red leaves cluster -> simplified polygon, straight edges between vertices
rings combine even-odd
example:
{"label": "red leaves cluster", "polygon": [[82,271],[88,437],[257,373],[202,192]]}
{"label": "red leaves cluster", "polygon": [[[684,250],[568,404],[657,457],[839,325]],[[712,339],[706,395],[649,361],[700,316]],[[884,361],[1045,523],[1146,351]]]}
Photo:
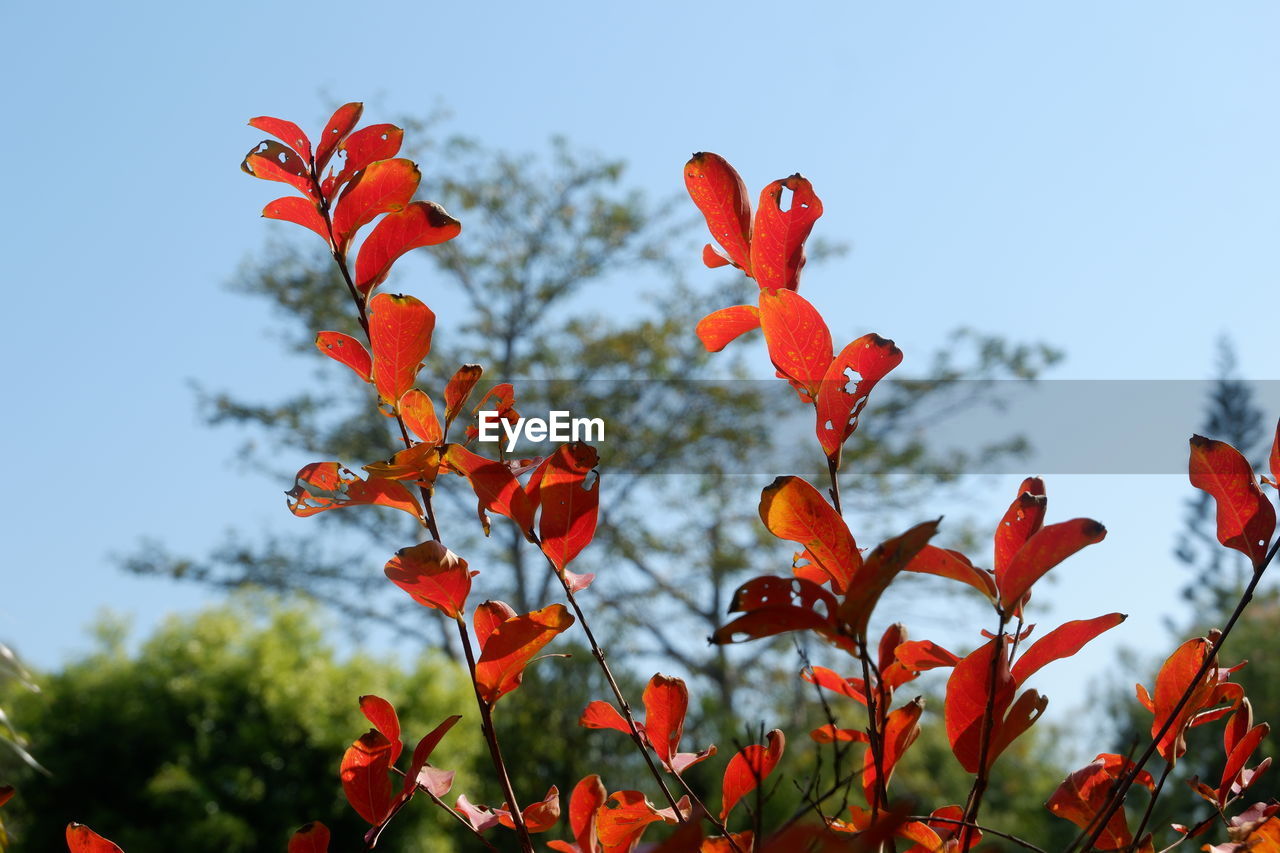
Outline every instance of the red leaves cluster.
{"label": "red leaves cluster", "polygon": [[[666,770],[678,775],[690,767],[714,755],[716,751],[715,745],[696,753],[680,753],[679,749],[689,700],[688,690],[682,679],[656,673],[650,680],[643,693],[643,702],[646,714],[644,722],[635,721],[635,732],[655,755]],[[632,735],[632,727],[615,706],[607,702],[596,700],[588,704],[578,722],[586,728],[615,730],[628,735]]]}

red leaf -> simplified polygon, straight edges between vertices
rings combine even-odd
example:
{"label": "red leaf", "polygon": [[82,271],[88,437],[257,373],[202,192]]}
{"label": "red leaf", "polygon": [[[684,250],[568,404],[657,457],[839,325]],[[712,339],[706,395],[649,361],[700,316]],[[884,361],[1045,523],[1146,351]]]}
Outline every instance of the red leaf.
{"label": "red leaf", "polygon": [[607,791],[598,775],[592,774],[579,781],[571,793],[569,811],[569,824],[579,853],[597,853],[600,849],[596,836],[597,815],[607,799]]}
{"label": "red leaf", "polygon": [[416,165],[406,159],[391,159],[374,162],[355,176],[340,197],[335,208],[332,221],[335,241],[340,251],[346,252],[356,232],[380,214],[400,211],[408,205],[420,183],[420,173]]}
{"label": "red leaf", "polygon": [[976,567],[960,552],[927,544],[906,567],[906,571],[929,574],[954,580],[967,584],[981,592],[993,603],[997,598],[996,584],[992,573]]}
{"label": "red leaf", "polygon": [[600,477],[597,469],[598,455],[594,447],[580,442],[559,446],[539,470],[541,474],[535,501],[540,506],[539,529],[543,552],[558,570],[562,571],[593,540],[598,518]]}
{"label": "red leaf", "polygon": [[339,151],[346,156],[341,171],[325,188],[327,196],[331,198],[335,192],[355,175],[376,161],[386,160],[394,157],[400,151],[403,135],[402,129],[390,124],[380,124],[369,126],[356,131],[346,138],[339,147]]}
{"label": "red leaf", "polygon": [[338,108],[328,122],[317,145],[316,152],[316,173],[322,172],[338,147],[359,121],[363,110],[363,103],[351,102]]}
{"label": "red leaf", "polygon": [[771,361],[783,377],[787,378],[801,392],[802,400],[813,400],[819,392],[823,378],[833,358],[830,332],[818,311],[802,297],[789,290],[762,290],[760,294],[760,320]]}
{"label": "red leaf", "polygon": [[641,791],[620,791],[611,795],[597,813],[596,835],[604,851],[622,853],[633,850],[649,824],[664,820],[663,814],[648,801]]}
{"label": "red leaf", "polygon": [[[421,738],[412,753],[409,771],[406,775],[402,796],[402,800],[412,796],[419,783],[419,775],[427,763],[431,754],[447,732],[461,719],[461,715],[453,715],[447,718],[428,734]],[[432,792],[442,797],[442,793]]]}
{"label": "red leaf", "polygon": [[[979,769],[983,722],[991,689],[993,655],[997,655],[997,640],[993,640],[980,647],[956,664],[947,683],[944,716],[948,738],[954,754],[967,772],[976,773]],[[991,741],[1014,697],[1015,686],[1003,651],[1005,646],[1001,642],[995,668],[996,676],[991,729]],[[988,767],[995,758],[988,750]]]}
{"label": "red leaf", "polygon": [[692,199],[703,215],[714,238],[723,248],[732,262],[750,276],[751,272],[751,250],[750,246],[752,223],[751,210],[745,185],[738,173],[719,155],[707,152],[694,153],[685,167],[685,183]]}
{"label": "red leaf", "polygon": [[669,766],[677,753],[683,730],[684,721],[689,699],[687,687],[681,678],[654,674],[643,692],[643,701],[645,709],[645,731],[650,744],[661,761]]}
{"label": "red leaf", "polygon": [[[924,707],[924,700],[918,697],[911,702],[889,713],[882,734],[882,751],[881,765],[884,775],[884,783],[887,787],[897,763],[920,734],[919,720]],[[879,775],[872,751],[868,749],[864,754],[862,781],[864,795],[868,803],[875,802]]]}
{"label": "red leaf", "polygon": [[865,731],[854,729],[846,729],[838,728],[832,724],[827,724],[809,732],[811,739],[822,744],[837,742],[852,742],[869,743],[869,737]]}
{"label": "red leaf", "polygon": [[844,593],[851,578],[862,568],[863,560],[845,521],[811,484],[798,476],[777,477],[762,493],[758,511],[766,528],[776,537],[797,543],[804,547],[816,566],[831,580],[833,589],[838,593]]}
{"label": "red leaf", "polygon": [[369,332],[372,351],[372,379],[383,403],[393,407],[413,385],[423,360],[429,355],[436,316],[424,303],[412,296],[378,293],[369,302]]}
{"label": "red leaf", "polygon": [[262,217],[298,224],[315,232],[328,244],[330,239],[327,224],[314,202],[308,199],[295,196],[287,196],[275,200],[267,204],[262,211]]}
{"label": "red leaf", "polygon": [[419,603],[441,611],[451,618],[461,619],[470,590],[473,573],[468,571],[468,563],[437,541],[430,541],[398,551],[383,569],[387,577]]}
{"label": "red leaf", "polygon": [[[585,728],[596,729],[611,729],[630,735],[631,729],[626,720],[612,703],[600,700],[593,700],[585,708],[579,719],[579,725]],[[645,727],[637,722],[637,727],[642,733]]]}
{"label": "red leaf", "polygon": [[431,445],[440,445],[444,437],[431,400],[424,392],[414,388],[402,394],[397,407],[404,424],[423,442]]}
{"label": "red leaf", "polygon": [[406,252],[417,248],[438,245],[460,234],[461,224],[447,213],[441,206],[433,202],[412,202],[401,211],[388,214],[376,225],[360,248],[356,265],[356,285],[359,292],[366,293],[385,280],[394,262]]}
{"label": "red leaf", "polygon": [[737,305],[715,311],[700,320],[696,327],[696,333],[708,352],[719,352],[729,343],[740,336],[755,329],[760,326],[760,313],[758,307],[746,305]]}
{"label": "red leaf", "polygon": [[1277,423],[1276,433],[1271,450],[1269,458],[1269,466],[1271,473],[1272,483],[1275,487],[1280,488],[1280,419]]}
{"label": "red leaf", "polygon": [[892,538],[877,546],[867,557],[858,571],[850,580],[848,592],[838,611],[838,618],[853,636],[865,636],[868,621],[881,596],[897,574],[908,566],[937,531],[939,520],[920,523],[899,536]]}
{"label": "red leaf", "polygon": [[895,657],[900,664],[912,672],[922,672],[937,668],[950,667],[959,662],[960,658],[932,641],[905,641],[895,649]]}
{"label": "red leaf", "polygon": [[811,666],[802,671],[801,676],[806,681],[853,699],[861,704],[866,705],[865,686],[861,678],[845,678],[829,668],[818,666]]}
{"label": "red leaf", "polygon": [[1190,440],[1191,450],[1189,467],[1191,484],[1213,496],[1217,510],[1217,539],[1224,546],[1240,551],[1249,557],[1255,568],[1261,565],[1276,524],[1276,513],[1271,503],[1261,491],[1249,462],[1232,445],[1195,435]]}
{"label": "red leaf", "polygon": [[372,463],[362,467],[373,478],[404,481],[415,481],[420,485],[433,483],[440,470],[440,454],[438,448],[431,444],[421,443],[396,452],[389,461]]}
{"label": "red leaf", "polygon": [[837,598],[824,588],[805,579],[766,576],[750,580],[736,591],[728,610],[745,614],[718,629],[711,638],[714,643],[722,644],[765,637],[796,630],[814,630],[833,642],[837,641],[836,627],[834,619],[837,606]]}
{"label": "red leaf", "polygon": [[518,614],[511,606],[502,601],[488,600],[477,607],[473,615],[473,621],[478,643],[482,652],[489,638],[499,625],[510,619],[515,618]]}
{"label": "red leaf", "polygon": [[729,761],[724,774],[722,785],[723,802],[720,819],[725,820],[736,804],[746,795],[754,790],[771,774],[782,755],[785,747],[785,737],[782,731],[775,729],[767,734],[767,747],[756,744],[749,745],[741,749]]}
{"label": "red leaf", "polygon": [[523,533],[532,530],[534,510],[529,498],[516,478],[506,466],[499,462],[481,457],[456,444],[451,444],[446,446],[443,460],[450,468],[468,478],[479,500],[482,509],[503,515],[513,520]]}
{"label": "red leaf", "polygon": [[84,825],[77,823],[69,823],[66,830],[66,840],[70,853],[122,853],[121,848]]}
{"label": "red leaf", "polygon": [[1046,573],[1068,557],[1089,545],[1102,541],[1106,534],[1106,528],[1092,519],[1079,518],[1045,527],[1032,535],[1013,557],[1004,573],[997,571],[996,581],[1000,591],[1000,605],[1007,611],[1017,606],[1036,581]]}
{"label": "red leaf", "polygon": [[817,425],[816,433],[820,444],[829,458],[837,459],[843,445],[856,429],[859,415],[865,406],[870,393],[881,379],[902,362],[903,354],[893,341],[874,334],[867,334],[850,343],[829,363],[821,377],[821,382],[815,397]]}
{"label": "red leaf", "polygon": [[1013,558],[1026,543],[1029,538],[1041,529],[1047,506],[1044,484],[1040,478],[1027,478],[1020,486],[1018,496],[1007,510],[995,532],[995,552],[994,565],[997,573],[1002,577]]}
{"label": "red leaf", "polygon": [[249,125],[277,137],[281,141],[291,148],[303,161],[309,163],[311,159],[311,144],[307,136],[295,123],[273,117],[262,116],[249,119]]}
{"label": "red leaf", "polygon": [[992,764],[1014,740],[1025,732],[1040,718],[1048,704],[1048,698],[1034,690],[1027,690],[1021,693],[992,732],[991,741],[988,752],[988,767]]}
{"label": "red leaf", "polygon": [[706,266],[713,269],[725,266],[730,264],[731,260],[722,254],[710,244],[706,244],[703,249],[702,256],[703,261]]}
{"label": "red leaf", "polygon": [[[522,811],[522,816],[526,827],[530,833],[537,833],[549,830],[559,821],[560,815],[559,795],[556,787],[552,786],[543,800],[525,807]],[[500,823],[510,829],[514,829],[515,825],[510,813],[510,808],[505,802],[503,808],[496,813]]]}
{"label": "red leaf", "polygon": [[[1108,800],[1114,784],[1133,768],[1133,763],[1121,755],[1101,754],[1090,764],[1072,773],[1062,782],[1046,804],[1047,808],[1056,815],[1071,821],[1083,829],[1089,826]],[[1132,843],[1132,836],[1127,826],[1124,809],[1117,809],[1095,843],[1096,849],[1113,850],[1125,848]],[[1154,789],[1154,782],[1148,772],[1142,770],[1136,780],[1150,790]]]}
{"label": "red leaf", "polygon": [[257,178],[285,183],[294,187],[313,200],[318,200],[318,193],[311,175],[309,166],[293,150],[278,142],[267,140],[262,142],[248,153],[241,164],[242,171]]}
{"label": "red leaf", "polygon": [[[772,182],[762,191],[752,230],[750,250],[751,273],[761,288],[794,290],[798,287],[800,271],[805,262],[804,243],[817,219],[822,215],[823,208],[809,181],[797,173],[785,179]],[[781,208],[784,187],[792,192],[789,208],[785,212]]]}
{"label": "red leaf", "polygon": [[366,481],[336,462],[309,463],[296,474],[294,487],[287,493],[289,510],[298,517],[306,517],[334,508],[363,505],[381,505],[408,512],[421,520],[421,510],[415,497],[401,484],[392,480],[374,478]]}
{"label": "red leaf", "polygon": [[288,846],[288,853],[327,853],[330,836],[330,832],[324,824],[317,821],[308,823],[299,828],[290,839]]}
{"label": "red leaf", "polygon": [[362,713],[391,744],[392,751],[390,763],[394,765],[403,747],[400,737],[400,724],[394,706],[385,699],[372,694],[359,697],[359,703]]}
{"label": "red leaf", "polygon": [[356,339],[343,333],[334,331],[322,331],[317,334],[315,344],[321,352],[353,370],[364,382],[372,382],[372,358],[365,347]]}
{"label": "red leaf", "polygon": [[1222,773],[1219,787],[1217,791],[1217,799],[1219,806],[1224,806],[1249,758],[1269,732],[1269,724],[1261,723],[1249,729],[1229,753]]}
{"label": "red leaf", "polygon": [[488,638],[476,666],[475,677],[477,689],[481,698],[491,705],[520,685],[524,669],[536,653],[556,636],[573,624],[574,618],[563,605],[554,604],[545,608],[507,620],[498,626]]}
{"label": "red leaf", "polygon": [[[1211,648],[1210,641],[1205,638],[1195,638],[1185,642],[1166,659],[1157,676],[1153,705],[1154,716],[1151,731],[1153,739],[1172,717],[1173,722],[1157,746],[1161,758],[1172,763],[1186,751],[1185,734],[1195,716],[1209,705],[1215,679],[1215,669],[1211,666],[1199,679],[1195,678]],[[1192,695],[1175,717],[1171,714],[1187,689],[1192,689]]]}
{"label": "red leaf", "polygon": [[1070,621],[1049,632],[1034,643],[1017,659],[1012,668],[1013,683],[1020,685],[1035,672],[1052,661],[1073,656],[1087,644],[1102,633],[1120,624],[1127,618],[1126,614],[1112,613],[1090,619]]}
{"label": "red leaf", "polygon": [[477,364],[465,364],[458,369],[447,384],[444,393],[446,409],[445,426],[446,430],[462,409],[483,372],[483,368]]}
{"label": "red leaf", "polygon": [[340,776],[344,792],[350,804],[365,821],[376,826],[382,822],[391,809],[392,791],[388,773],[391,765],[392,743],[377,730],[371,730],[354,742],[346,752],[341,763]]}

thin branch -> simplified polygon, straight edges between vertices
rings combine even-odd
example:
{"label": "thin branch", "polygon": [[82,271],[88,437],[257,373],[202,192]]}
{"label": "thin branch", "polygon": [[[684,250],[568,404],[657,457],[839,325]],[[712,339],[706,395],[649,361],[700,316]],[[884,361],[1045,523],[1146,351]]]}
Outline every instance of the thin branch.
{"label": "thin branch", "polygon": [[905,819],[909,821],[934,822],[952,824],[965,828],[966,831],[973,830],[1003,838],[1036,853],[1047,853],[1044,849],[1024,839],[978,823],[969,821],[932,816],[926,816],[912,815]]}
{"label": "thin branch", "polygon": [[1133,840],[1128,849],[1131,853],[1135,853],[1143,833],[1152,815],[1157,800],[1168,777],[1173,768],[1172,762],[1166,761],[1164,768],[1151,795],[1146,809],[1136,831],[1133,836]]}

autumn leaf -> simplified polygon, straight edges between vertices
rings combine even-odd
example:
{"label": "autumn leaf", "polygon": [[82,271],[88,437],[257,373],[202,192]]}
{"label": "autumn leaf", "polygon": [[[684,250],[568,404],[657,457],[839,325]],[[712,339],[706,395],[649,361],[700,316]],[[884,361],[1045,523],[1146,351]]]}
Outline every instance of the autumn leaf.
{"label": "autumn leaf", "polygon": [[317,821],[305,824],[294,833],[289,842],[287,849],[288,853],[327,853],[330,839],[330,833],[328,829],[323,823]]}
{"label": "autumn leaf", "polygon": [[957,551],[926,544],[906,567],[906,571],[933,575],[958,581],[974,587],[993,603],[997,600],[998,594],[994,577],[991,572],[975,567],[966,556]]}
{"label": "autumn leaf", "polygon": [[1037,580],[1068,557],[1087,546],[1101,541],[1106,535],[1106,528],[1092,519],[1079,518],[1041,528],[1028,539],[1010,560],[1004,572],[996,571],[996,582],[1000,592],[1000,604],[1007,612],[1016,607]]}
{"label": "autumn leaf", "polygon": [[321,331],[316,335],[315,346],[324,354],[351,369],[363,382],[372,382],[373,363],[370,354],[361,342],[351,336],[335,331]]}
{"label": "autumn leaf", "polygon": [[572,846],[564,842],[558,841],[547,842],[549,847],[562,853],[600,853],[599,843],[596,837],[596,825],[598,813],[607,799],[607,791],[598,775],[591,774],[579,781],[571,793],[568,820],[575,841]]}
{"label": "autumn leaf", "polygon": [[340,768],[340,776],[344,792],[353,809],[367,822],[375,826],[382,823],[392,805],[392,790],[388,773],[391,765],[392,744],[383,734],[375,730],[371,730],[354,742],[344,755]]}
{"label": "autumn leaf", "polygon": [[499,625],[519,615],[510,605],[502,601],[488,600],[477,606],[473,614],[473,624],[479,645],[482,652],[487,642]]}
{"label": "autumn leaf", "polygon": [[542,551],[560,573],[588,545],[594,536],[598,518],[600,477],[597,469],[598,453],[590,445],[577,442],[559,446],[540,469],[536,498],[530,501],[541,507],[539,530]]}
{"label": "autumn leaf", "polygon": [[476,665],[475,678],[478,693],[483,700],[491,705],[496,703],[500,698],[518,687],[522,679],[523,671],[534,655],[555,637],[573,624],[574,618],[563,605],[554,604],[542,609],[508,619],[496,627],[484,644],[482,654]]}
{"label": "autumn leaf", "polygon": [[698,337],[708,352],[720,352],[730,342],[744,334],[760,327],[760,313],[758,307],[746,305],[739,305],[717,310],[706,316],[698,323],[695,330]]}
{"label": "autumn leaf", "polygon": [[439,473],[441,456],[438,447],[432,444],[420,443],[396,452],[390,460],[369,464],[361,467],[373,478],[379,478],[401,481],[411,481],[429,486],[433,483]]}
{"label": "autumn leaf", "polygon": [[259,116],[249,120],[248,125],[277,137],[282,142],[294,151],[304,163],[310,163],[312,154],[310,141],[306,135],[295,123],[273,117]]}
{"label": "autumn leaf", "polygon": [[728,761],[722,783],[723,803],[719,818],[724,821],[737,803],[746,795],[753,791],[768,778],[776,766],[785,748],[785,736],[780,730],[774,729],[767,734],[767,746],[752,744],[742,748]]}
{"label": "autumn leaf", "polygon": [[1043,481],[1039,478],[1026,478],[1020,486],[1018,496],[1006,511],[994,534],[994,566],[999,576],[1004,576],[1013,558],[1026,543],[1029,538],[1041,529],[1047,508],[1047,500]]}
{"label": "autumn leaf", "polygon": [[319,462],[306,465],[296,474],[294,487],[287,493],[289,510],[296,516],[306,517],[334,508],[364,505],[386,506],[407,512],[422,520],[421,509],[415,497],[400,483],[393,480],[375,478],[365,481],[337,462]]}
{"label": "autumn leaf", "polygon": [[821,377],[821,382],[814,397],[816,410],[816,435],[825,453],[831,460],[837,460],[844,443],[856,429],[859,417],[877,383],[902,362],[903,353],[892,341],[873,333],[861,337],[846,346],[830,361]]}
{"label": "autumn leaf", "polygon": [[[1123,756],[1112,754],[1100,754],[1088,765],[1070,774],[1057,788],[1045,805],[1053,814],[1071,821],[1082,829],[1088,828],[1106,804],[1116,783],[1133,769],[1134,763]],[[1101,850],[1116,850],[1128,847],[1133,840],[1126,821],[1125,811],[1121,808],[1114,812],[1095,842],[1095,848]],[[1148,772],[1140,771],[1135,781],[1153,792],[1156,784]]]}
{"label": "autumn leaf", "polygon": [[712,636],[713,643],[722,644],[760,638],[797,630],[813,630],[833,642],[838,642],[835,619],[838,599],[823,587],[806,579],[766,576],[747,581],[735,593],[728,610],[744,614],[718,629]]}
{"label": "autumn leaf", "polygon": [[270,202],[263,208],[262,217],[295,223],[311,230],[323,239],[327,245],[330,241],[328,226],[318,207],[313,200],[296,196],[286,196]]}
{"label": "autumn leaf", "polygon": [[68,824],[66,831],[66,840],[70,853],[124,853],[117,845],[96,833],[87,826],[75,822]]}
{"label": "autumn leaf", "polygon": [[[991,705],[990,742],[1013,701],[1016,687],[1011,674],[1002,641],[991,640],[958,662],[947,682],[944,715],[946,732],[954,754],[967,772],[977,774],[980,764],[982,731],[990,697]],[[988,768],[996,757],[989,748],[987,759]],[[996,686],[992,689],[993,668]]]}
{"label": "autumn leaf", "polygon": [[783,475],[763,490],[759,506],[759,514],[766,528],[776,537],[800,544],[805,550],[805,555],[831,582],[836,593],[844,593],[851,578],[862,568],[863,560],[845,521],[811,484],[799,477]]}
{"label": "autumn leaf", "polygon": [[260,143],[246,155],[241,165],[241,171],[261,179],[285,183],[295,188],[314,201],[318,201],[319,196],[308,165],[290,148],[278,142],[267,140]]}
{"label": "autumn leaf", "polygon": [[359,292],[366,293],[385,280],[394,262],[400,257],[413,249],[437,245],[455,237],[461,232],[461,224],[447,213],[441,206],[433,202],[412,202],[401,211],[389,213],[375,226],[360,248],[356,265],[356,285]]}
{"label": "autumn leaf", "polygon": [[401,146],[404,131],[392,124],[376,124],[354,131],[339,145],[339,151],[345,158],[341,171],[331,180],[326,182],[325,197],[332,198],[334,193],[361,171],[376,161],[386,160],[395,157]]}
{"label": "autumn leaf", "polygon": [[645,732],[650,744],[660,760],[669,766],[677,753],[683,730],[684,720],[688,705],[689,696],[687,687],[681,678],[655,674],[650,680],[643,693],[643,702],[645,709]]}
{"label": "autumn leaf", "polygon": [[366,718],[391,744],[390,764],[394,765],[403,747],[403,743],[400,739],[400,724],[394,707],[387,699],[372,694],[359,697],[359,707]]}
{"label": "autumn leaf", "polygon": [[[613,793],[597,813],[597,837],[605,853],[622,853],[634,850],[649,825],[656,822],[676,823],[678,819],[673,809],[656,809],[640,791],[625,790]],[[688,796],[679,802],[681,814],[688,814]]]}
{"label": "autumn leaf", "polygon": [[847,678],[826,667],[811,665],[802,670],[801,676],[803,680],[853,699],[861,704],[866,705],[865,685],[861,678]]}
{"label": "autumn leaf", "polygon": [[760,294],[760,320],[771,361],[781,375],[789,380],[801,393],[802,398],[808,401],[814,399],[818,393],[824,376],[833,359],[831,335],[819,312],[804,298],[789,290],[762,290]]}
{"label": "autumn leaf", "polygon": [[837,619],[852,636],[864,636],[871,615],[881,596],[895,577],[911,563],[937,531],[940,519],[919,524],[907,531],[880,544],[868,555],[850,581],[848,591],[837,612]]}
{"label": "autumn leaf", "polygon": [[359,121],[363,110],[363,103],[353,102],[339,107],[328,121],[316,148],[316,169],[318,173],[323,171],[339,146]]}
{"label": "autumn leaf", "polygon": [[468,563],[436,540],[399,550],[385,566],[384,572],[389,579],[422,605],[440,610],[452,619],[461,618],[471,586],[471,578],[477,573],[468,571]]}
{"label": "autumn leaf", "polygon": [[446,430],[465,406],[468,398],[483,372],[483,368],[478,364],[465,364],[458,369],[448,382],[444,391],[444,397],[446,409],[445,422]]}
{"label": "autumn leaf", "polygon": [[337,201],[332,220],[335,242],[340,252],[346,252],[356,232],[379,215],[403,210],[410,202],[420,182],[420,173],[416,165],[406,159],[390,159],[373,162],[353,178]]}
{"label": "autumn leaf", "polygon": [[1240,551],[1248,556],[1256,570],[1265,560],[1267,546],[1276,527],[1276,512],[1270,501],[1261,491],[1250,464],[1241,453],[1229,444],[1195,435],[1190,440],[1191,450],[1189,468],[1191,485],[1208,493],[1214,498],[1216,507],[1217,539],[1224,546]]}
{"label": "autumn leaf", "polygon": [[897,763],[920,734],[919,720],[924,708],[924,700],[919,697],[888,714],[881,735],[881,760],[878,768],[870,748],[864,753],[862,779],[863,793],[868,803],[876,802],[881,769],[884,775],[884,786],[887,787]]}
{"label": "autumn leaf", "polygon": [[[809,181],[797,173],[785,179],[774,182],[765,187],[761,194],[751,233],[751,274],[762,289],[784,289],[793,291],[798,287],[800,272],[805,262],[804,243],[817,219],[823,214],[823,208]],[[782,209],[784,189],[792,192],[788,210]]]}
{"label": "autumn leaf", "polygon": [[[553,785],[548,791],[543,800],[526,806],[521,813],[526,829],[531,833],[545,832],[553,827],[559,822],[561,810],[560,810],[558,789]],[[505,803],[503,808],[497,811],[498,820],[504,826],[510,829],[515,829],[515,824],[510,814],[510,807]]]}
{"label": "autumn leaf", "polygon": [[685,183],[692,200],[702,213],[713,236],[727,254],[730,261],[751,276],[751,242],[752,215],[745,185],[738,173],[719,155],[707,152],[694,153],[685,167]]}
{"label": "autumn leaf", "polygon": [[424,303],[412,296],[377,293],[369,302],[369,333],[372,352],[372,377],[382,402],[388,406],[394,407],[405,393],[413,387],[419,369],[430,351],[436,316]]}
{"label": "autumn leaf", "polygon": [[398,403],[397,408],[404,423],[423,443],[435,446],[442,443],[444,437],[432,402],[426,393],[412,387],[402,395]]}
{"label": "autumn leaf", "polygon": [[[631,729],[625,718],[621,714],[611,703],[601,700],[593,700],[585,708],[579,719],[579,725],[585,728],[596,729],[611,729],[630,735]],[[643,724],[637,723],[637,729],[642,733],[644,729]]]}
{"label": "autumn leaf", "polygon": [[532,530],[534,509],[528,496],[512,472],[502,463],[479,456],[456,444],[446,445],[443,460],[445,464],[469,480],[483,510],[499,513],[513,520],[524,533]]}
{"label": "autumn leaf", "polygon": [[1128,617],[1121,613],[1112,613],[1090,619],[1070,621],[1049,632],[1026,649],[1013,665],[1011,672],[1015,684],[1020,685],[1035,672],[1052,661],[1073,656],[1089,642],[1101,634],[1123,622]]}

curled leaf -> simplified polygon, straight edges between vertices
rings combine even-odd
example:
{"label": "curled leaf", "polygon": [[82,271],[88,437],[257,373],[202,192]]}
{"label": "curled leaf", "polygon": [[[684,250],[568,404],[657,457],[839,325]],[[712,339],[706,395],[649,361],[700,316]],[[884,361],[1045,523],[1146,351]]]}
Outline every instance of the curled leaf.
{"label": "curled leaf", "polygon": [[731,758],[726,768],[722,783],[723,803],[719,818],[724,821],[737,803],[764,782],[775,768],[783,753],[785,746],[785,736],[780,730],[774,729],[767,734],[767,746],[752,744],[741,749]]}
{"label": "curled leaf", "polygon": [[738,173],[719,155],[707,152],[694,153],[684,168],[685,184],[692,199],[705,218],[712,235],[725,251],[730,261],[751,276],[751,240],[752,218],[746,187]]}
{"label": "curled leaf", "polygon": [[372,373],[373,367],[372,358],[361,342],[346,334],[334,331],[322,331],[317,334],[315,341],[316,346],[321,352],[351,369],[365,382],[372,382]]}
{"label": "curled leaf", "polygon": [[421,521],[422,513],[416,498],[400,483],[393,480],[374,478],[363,480],[337,462],[320,462],[306,465],[296,474],[294,487],[286,493],[290,511],[301,518],[334,508],[363,505],[387,506],[410,513]]}
{"label": "curled leaf", "polygon": [[720,352],[730,342],[744,334],[760,327],[760,318],[759,309],[754,306],[740,305],[717,310],[701,319],[694,330],[708,352]]}
{"label": "curled leaf", "polygon": [[[762,191],[751,234],[750,255],[750,272],[761,288],[794,290],[798,287],[800,272],[805,262],[804,244],[815,222],[823,213],[822,204],[807,179],[795,174],[785,179],[772,182]],[[782,209],[784,189],[791,192],[790,204],[787,210]]]}
{"label": "curled leaf", "polygon": [[484,701],[492,705],[504,695],[517,688],[521,682],[524,669],[533,657],[557,635],[573,624],[574,618],[563,605],[554,604],[542,609],[509,619],[498,625],[485,642],[481,656],[476,665],[475,676],[477,692]]}
{"label": "curled leaf", "polygon": [[458,236],[462,225],[435,202],[412,202],[400,211],[387,214],[374,228],[361,246],[356,262],[356,287],[365,294],[385,280],[394,262],[400,257],[413,249],[437,245]]}
{"label": "curled leaf", "polygon": [[1262,493],[1250,464],[1241,453],[1229,444],[1197,436],[1192,436],[1189,468],[1191,485],[1209,493],[1214,499],[1216,507],[1217,536],[1220,543],[1248,555],[1255,568],[1261,565],[1276,524],[1276,512],[1269,499]]}
{"label": "curled leaf", "polygon": [[422,605],[440,610],[452,619],[461,618],[470,590],[473,573],[469,571],[467,562],[437,541],[430,541],[408,548],[402,549],[385,565],[384,572],[389,579]]}

